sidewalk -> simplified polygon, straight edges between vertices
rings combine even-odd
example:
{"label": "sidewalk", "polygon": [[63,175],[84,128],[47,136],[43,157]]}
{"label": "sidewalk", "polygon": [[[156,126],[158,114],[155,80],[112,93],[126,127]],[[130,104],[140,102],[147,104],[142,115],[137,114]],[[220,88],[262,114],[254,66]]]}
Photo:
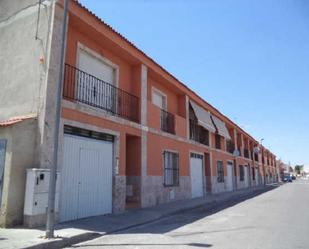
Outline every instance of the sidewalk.
{"label": "sidewalk", "polygon": [[200,198],[188,200],[176,201],[160,205],[153,207],[128,211],[122,214],[93,217],[66,223],[58,224],[56,227],[55,235],[59,237],[56,239],[48,240],[43,238],[45,233],[44,228],[32,229],[21,228],[3,229],[0,228],[0,248],[58,248],[84,241],[106,234],[116,232],[140,225],[148,223],[170,215],[176,214],[191,209],[201,207],[205,205],[213,206],[222,202],[232,200],[236,198],[250,196],[256,194],[258,194],[273,188],[273,186],[269,185],[254,188],[213,195],[209,195],[204,198]]}

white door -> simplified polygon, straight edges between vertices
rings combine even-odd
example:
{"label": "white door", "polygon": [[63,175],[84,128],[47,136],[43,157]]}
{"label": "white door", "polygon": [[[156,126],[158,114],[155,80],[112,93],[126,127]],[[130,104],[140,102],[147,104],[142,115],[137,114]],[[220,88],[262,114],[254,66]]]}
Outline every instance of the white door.
{"label": "white door", "polygon": [[244,166],[245,180],[245,187],[249,187],[249,177],[248,170],[248,166]]}
{"label": "white door", "polygon": [[203,197],[203,160],[201,156],[197,155],[196,156],[196,157],[191,156],[190,161],[190,166],[191,184],[192,198],[201,197]]}
{"label": "white door", "polygon": [[259,173],[257,167],[255,170],[255,179],[256,185],[257,185],[261,184],[258,182],[260,181],[259,177]]}
{"label": "white door", "polygon": [[61,173],[61,196],[60,221],[64,221],[73,220],[86,217],[107,214],[112,212],[112,176],[113,154],[113,142],[98,140],[78,136],[68,135],[64,135],[64,155]]}
{"label": "white door", "polygon": [[227,181],[226,183],[227,191],[233,191],[233,164],[229,162],[228,161],[227,168]]}
{"label": "white door", "polygon": [[77,92],[79,100],[88,104],[103,108],[112,111],[114,111],[116,104],[116,96],[117,94],[115,89],[113,86],[115,83],[115,69],[111,66],[82,49],[79,49],[78,60],[78,65],[79,69],[86,73],[79,73],[78,82],[78,90]]}

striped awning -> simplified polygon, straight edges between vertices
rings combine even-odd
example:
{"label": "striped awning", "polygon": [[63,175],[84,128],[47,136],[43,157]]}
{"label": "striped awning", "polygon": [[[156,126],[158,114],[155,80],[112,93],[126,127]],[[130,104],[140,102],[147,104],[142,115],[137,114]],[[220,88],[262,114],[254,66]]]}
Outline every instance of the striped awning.
{"label": "striped awning", "polygon": [[213,116],[211,116],[215,126],[217,130],[217,133],[222,136],[226,138],[227,139],[231,139],[231,137],[225,124],[225,123],[215,116],[211,115]]}
{"label": "striped awning", "polygon": [[215,133],[216,131],[216,129],[211,119],[210,114],[210,113],[198,105],[194,103],[194,102],[190,100],[190,104],[194,112],[196,117],[198,120],[198,124],[206,129],[211,132]]}

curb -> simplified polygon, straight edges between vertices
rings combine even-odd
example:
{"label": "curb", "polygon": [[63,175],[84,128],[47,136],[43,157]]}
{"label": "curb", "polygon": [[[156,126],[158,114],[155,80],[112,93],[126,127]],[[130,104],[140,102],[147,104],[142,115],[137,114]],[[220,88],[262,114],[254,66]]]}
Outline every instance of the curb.
{"label": "curb", "polygon": [[83,233],[70,237],[60,238],[48,241],[35,245],[27,247],[23,247],[23,249],[44,249],[61,248],[75,244],[90,240],[106,235],[115,233],[151,223],[167,217],[181,213],[186,211],[200,208],[206,206],[210,206],[206,208],[211,210],[218,204],[235,200],[238,198],[242,198],[247,197],[255,193],[262,192],[273,187],[274,186],[265,186],[261,187],[247,191],[243,193],[236,194],[232,196],[228,196],[218,200],[215,199],[210,201],[182,208],[163,214],[145,221],[122,227],[106,232],[101,233],[91,232],[87,232]]}

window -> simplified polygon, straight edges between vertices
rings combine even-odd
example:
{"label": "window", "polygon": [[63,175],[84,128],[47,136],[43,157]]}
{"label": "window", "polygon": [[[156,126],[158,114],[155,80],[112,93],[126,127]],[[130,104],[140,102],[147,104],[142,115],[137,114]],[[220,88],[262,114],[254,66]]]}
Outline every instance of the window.
{"label": "window", "polygon": [[167,98],[165,94],[164,94],[160,91],[156,89],[153,89],[152,92],[152,103],[161,109],[166,110],[167,108]]}
{"label": "window", "polygon": [[218,173],[217,181],[220,182],[224,182],[224,174],[223,161],[217,161],[217,175]]}
{"label": "window", "polygon": [[240,181],[244,181],[244,166],[243,165],[239,165],[240,177]]}
{"label": "window", "polygon": [[215,137],[215,143],[216,149],[221,149],[221,139],[220,135],[216,134]]}
{"label": "window", "polygon": [[255,168],[253,167],[251,168],[252,176],[252,180],[255,180],[256,177],[255,172]]}
{"label": "window", "polygon": [[196,120],[190,119],[189,121],[190,139],[203,144],[205,145],[209,145],[209,131],[203,128],[202,126],[198,125],[198,123]]}
{"label": "window", "polygon": [[164,153],[164,185],[167,186],[178,186],[179,184],[179,157],[178,153],[166,151]]}
{"label": "window", "polygon": [[227,141],[226,139],[226,148],[227,152],[231,153],[232,154],[233,154],[235,149],[235,144],[231,141],[233,140],[228,139]]}
{"label": "window", "polygon": [[115,113],[117,107],[116,106],[117,93],[115,91],[115,85],[117,85],[117,66],[108,61],[107,59],[102,57],[91,50],[84,47],[80,47],[78,51],[78,63],[79,71],[77,71],[77,99],[81,102],[86,103],[92,106],[102,108],[113,113]]}

